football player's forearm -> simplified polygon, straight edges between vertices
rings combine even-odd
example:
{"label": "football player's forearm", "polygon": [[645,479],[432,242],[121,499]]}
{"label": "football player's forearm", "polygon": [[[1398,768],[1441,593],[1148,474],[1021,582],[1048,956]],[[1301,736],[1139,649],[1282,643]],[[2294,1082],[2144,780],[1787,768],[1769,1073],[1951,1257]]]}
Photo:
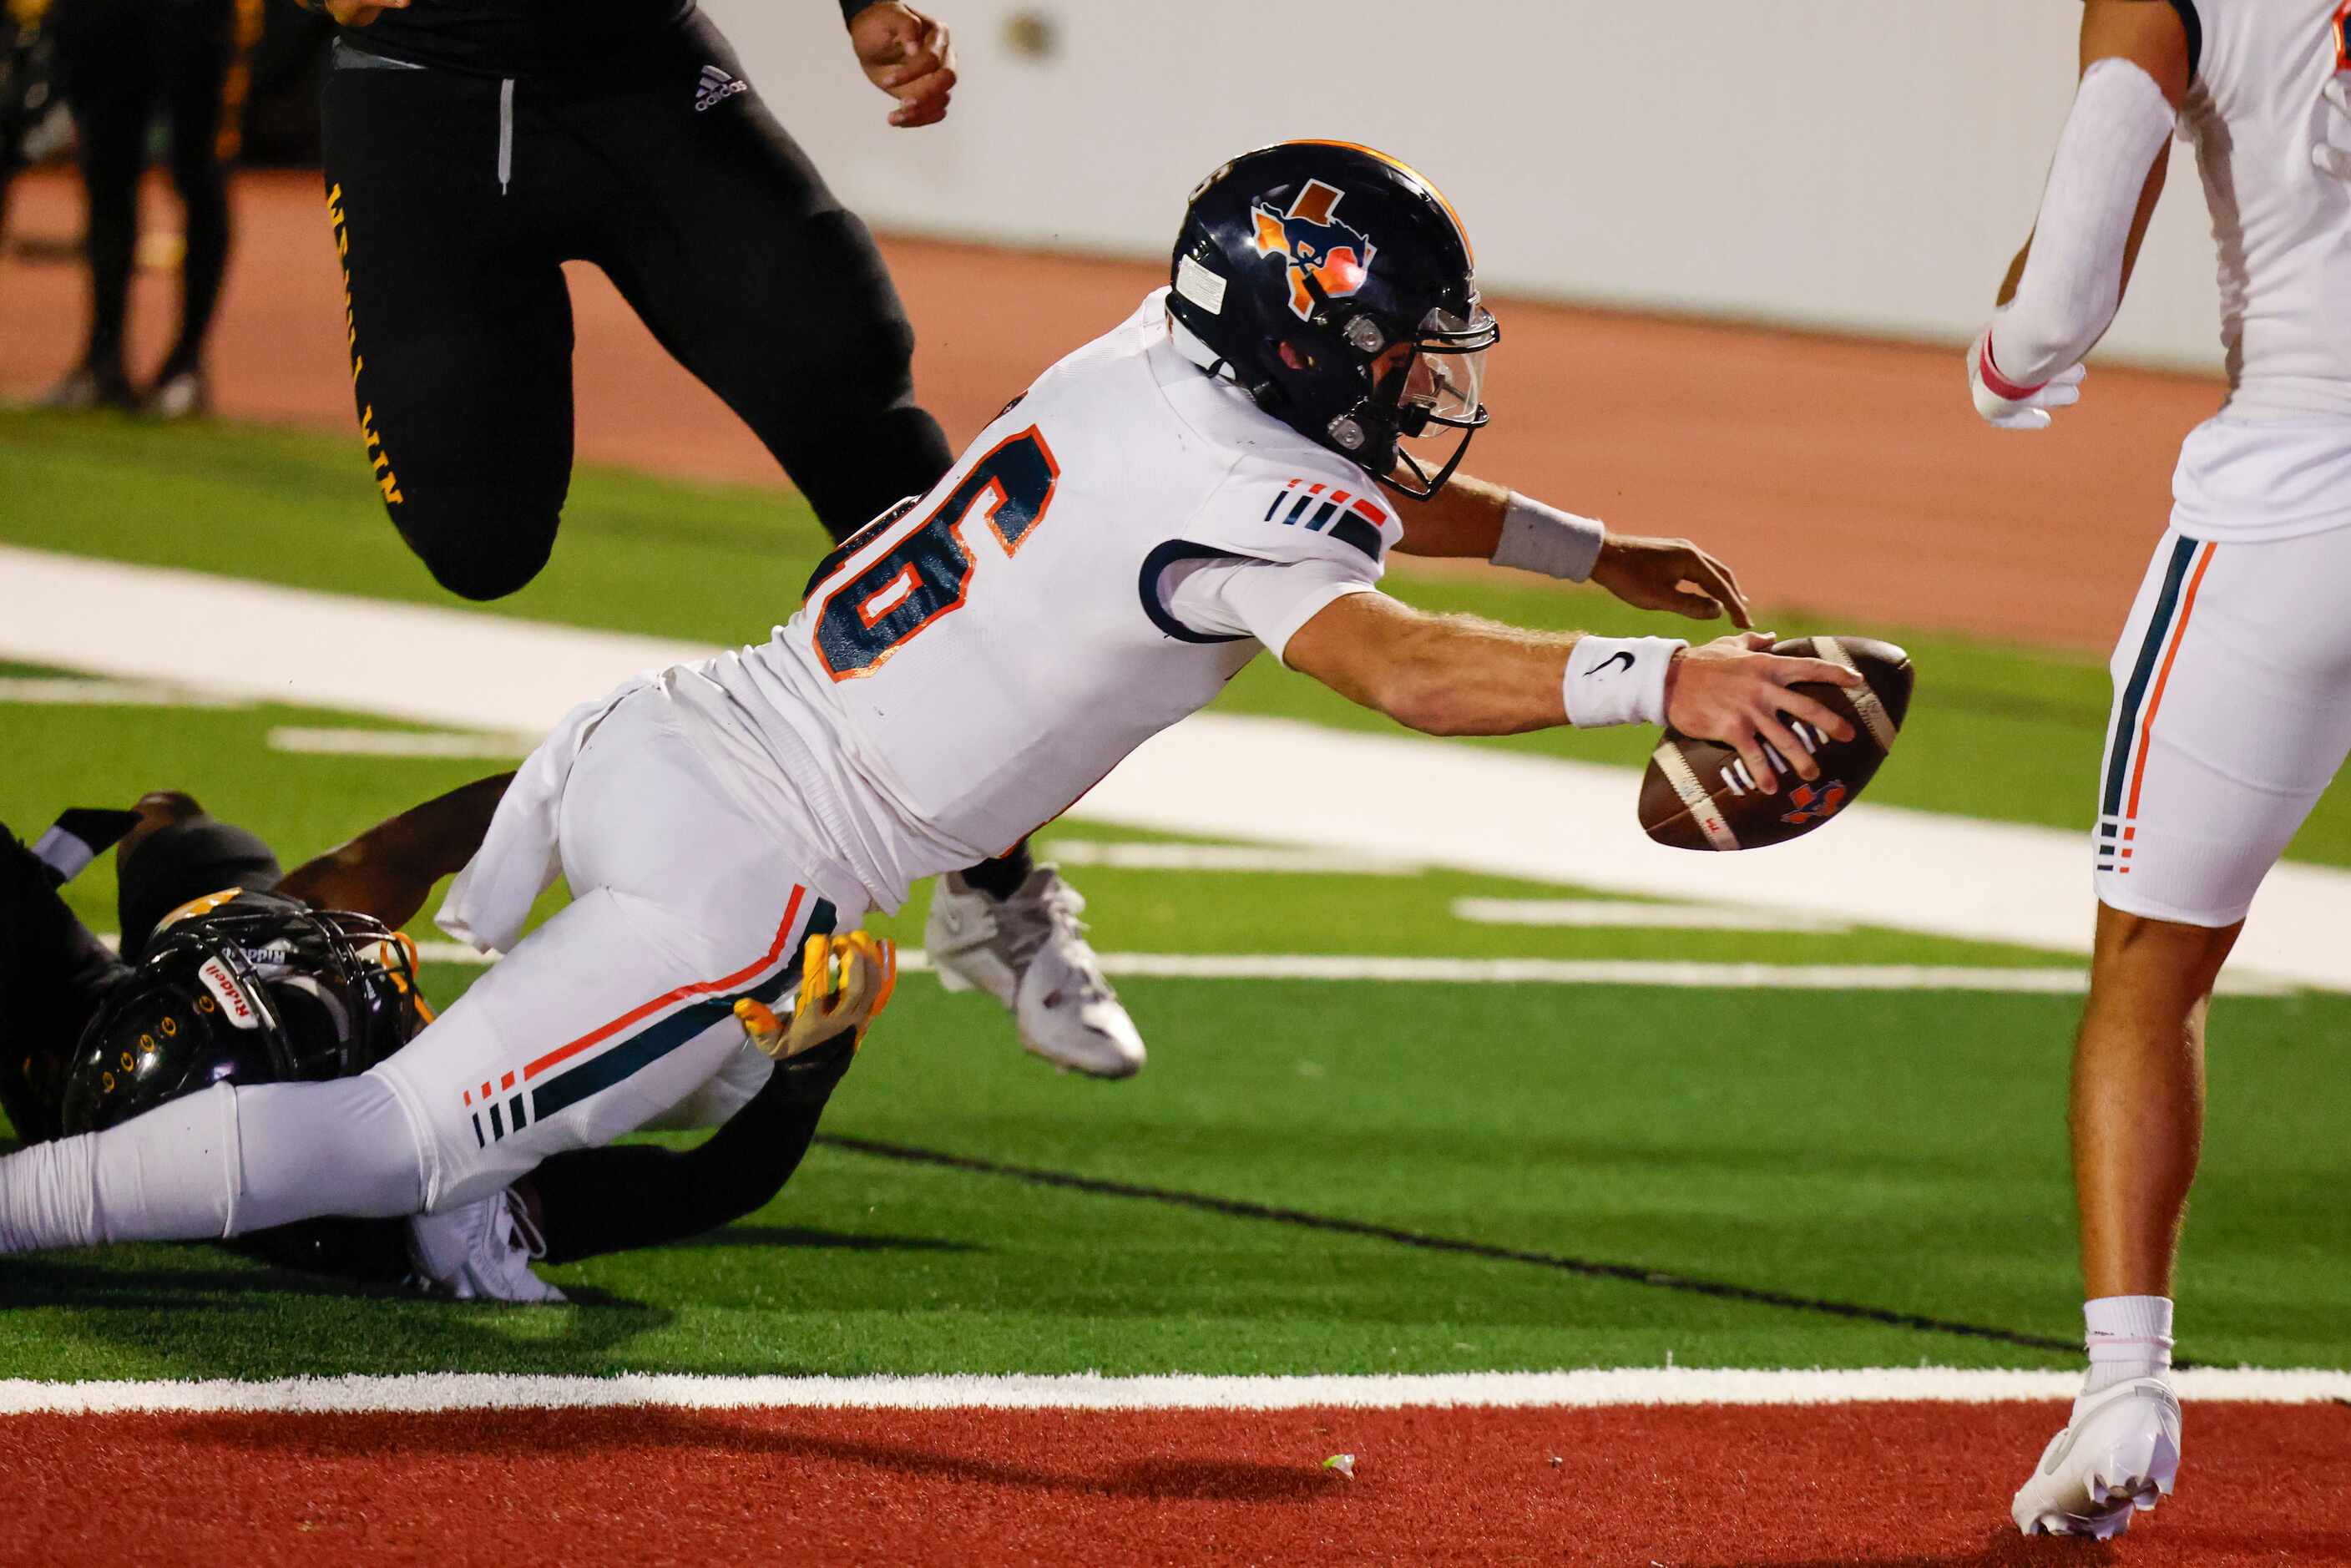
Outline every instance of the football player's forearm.
{"label": "football player's forearm", "polygon": [[1283,652],[1284,662],[1359,705],[1386,715],[1410,728],[1434,735],[1492,735],[1519,733],[1566,723],[1562,680],[1574,635],[1526,632],[1469,616],[1432,616],[1377,593],[1356,593],[1335,600],[1294,633]]}
{"label": "football player's forearm", "polygon": [[1565,512],[1489,481],[1457,474],[1439,493],[1422,501],[1395,491],[1404,503],[1395,507],[1404,532],[1396,548],[1403,552],[1427,557],[1486,559],[1499,565],[1574,581],[1588,580],[1609,536],[1604,523]]}
{"label": "football player's forearm", "polygon": [[2010,264],[1996,292],[1994,304],[1996,308],[2007,306],[2013,298],[2031,255],[2032,240],[2029,235],[2026,242],[2022,246]]}
{"label": "football player's forearm", "polygon": [[1389,715],[1412,728],[1435,736],[1485,736],[1518,734],[1567,724],[1563,695],[1567,660],[1579,634],[1537,633],[1466,615],[1435,618],[1392,674],[1388,687]]}
{"label": "football player's forearm", "polygon": [[2055,154],[2034,233],[2004,279],[1988,351],[2003,377],[2032,386],[2080,360],[2105,332],[2118,307],[2165,179],[2172,119],[2189,87],[2186,34],[2168,5],[2094,0],[2085,9],[2080,52],[2083,78]]}
{"label": "football player's forearm", "polygon": [[549,1263],[566,1263],[605,1253],[651,1246],[697,1235],[739,1219],[769,1203],[791,1177],[810,1145],[829,1098],[857,1054],[855,1036],[847,1033],[778,1067],[758,1094],[704,1143],[684,1152],[635,1145],[574,1150],[554,1155],[528,1177]]}
{"label": "football player's forearm", "polygon": [[1396,549],[1409,554],[1429,557],[1490,559],[1499,539],[1510,492],[1506,486],[1458,473],[1436,496],[1418,501],[1384,484],[1404,530]]}
{"label": "football player's forearm", "polygon": [[371,915],[396,928],[416,915],[437,881],[460,870],[478,848],[513,774],[509,773],[475,781],[386,821],[353,840],[295,869],[279,885],[277,891],[319,907],[341,909]]}

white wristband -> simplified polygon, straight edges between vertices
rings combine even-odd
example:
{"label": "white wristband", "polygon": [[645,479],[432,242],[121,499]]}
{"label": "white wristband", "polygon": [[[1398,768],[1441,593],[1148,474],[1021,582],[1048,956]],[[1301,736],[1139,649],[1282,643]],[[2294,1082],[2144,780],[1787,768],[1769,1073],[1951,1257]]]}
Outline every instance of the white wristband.
{"label": "white wristband", "polygon": [[1572,646],[1562,693],[1568,722],[1578,727],[1594,727],[1637,722],[1663,725],[1666,721],[1666,686],[1673,655],[1687,645],[1684,640],[1660,637],[1613,638],[1584,635]]}
{"label": "white wristband", "polygon": [[1596,519],[1567,513],[1514,492],[1508,497],[1499,541],[1490,558],[1492,563],[1580,582],[1588,580],[1606,537],[1606,525]]}

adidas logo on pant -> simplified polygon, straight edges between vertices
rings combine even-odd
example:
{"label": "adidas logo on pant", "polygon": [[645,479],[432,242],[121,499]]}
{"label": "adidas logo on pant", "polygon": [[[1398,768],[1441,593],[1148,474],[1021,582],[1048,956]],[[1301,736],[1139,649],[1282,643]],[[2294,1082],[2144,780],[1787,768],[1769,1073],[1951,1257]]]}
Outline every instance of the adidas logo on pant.
{"label": "adidas logo on pant", "polygon": [[718,68],[707,65],[703,68],[694,106],[696,112],[704,111],[730,97],[748,90],[748,83],[733,77]]}

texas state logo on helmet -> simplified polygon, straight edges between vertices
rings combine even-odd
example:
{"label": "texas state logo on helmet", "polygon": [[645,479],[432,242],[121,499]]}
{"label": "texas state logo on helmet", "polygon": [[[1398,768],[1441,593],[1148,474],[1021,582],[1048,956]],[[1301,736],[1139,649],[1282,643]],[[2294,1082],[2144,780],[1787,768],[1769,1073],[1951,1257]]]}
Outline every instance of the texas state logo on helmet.
{"label": "texas state logo on helmet", "polygon": [[1345,193],[1318,179],[1310,179],[1284,212],[1260,203],[1252,204],[1257,248],[1261,256],[1284,261],[1288,269],[1290,311],[1302,321],[1311,319],[1318,300],[1351,298],[1364,287],[1376,250],[1366,234],[1336,220],[1334,214]]}
{"label": "texas state logo on helmet", "polygon": [[[1499,328],[1478,297],[1470,243],[1453,206],[1416,170],[1384,153],[1351,143],[1300,140],[1259,149],[1227,162],[1194,190],[1172,259],[1168,308],[1181,328],[1201,340],[1265,411],[1408,495],[1433,495],[1456,471],[1474,432],[1489,420],[1480,398],[1485,354],[1499,339]],[[1461,439],[1434,468],[1401,444],[1445,429],[1459,430]]]}

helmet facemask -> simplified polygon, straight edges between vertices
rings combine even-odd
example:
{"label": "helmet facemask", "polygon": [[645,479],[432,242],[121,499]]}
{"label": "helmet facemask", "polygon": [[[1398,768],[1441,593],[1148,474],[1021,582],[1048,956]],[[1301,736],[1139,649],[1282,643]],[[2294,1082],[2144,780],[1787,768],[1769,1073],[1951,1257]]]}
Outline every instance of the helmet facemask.
{"label": "helmet facemask", "polygon": [[[1466,315],[1437,307],[1430,308],[1408,335],[1395,332],[1374,310],[1343,306],[1324,308],[1366,394],[1353,407],[1332,420],[1325,433],[1328,441],[1401,494],[1426,500],[1443,487],[1460,465],[1474,433],[1490,421],[1481,397],[1487,355],[1499,339],[1498,320],[1471,295]],[[1405,445],[1447,430],[1462,432],[1448,452],[1422,455]],[[1405,354],[1382,375],[1376,365],[1401,342]]]}

